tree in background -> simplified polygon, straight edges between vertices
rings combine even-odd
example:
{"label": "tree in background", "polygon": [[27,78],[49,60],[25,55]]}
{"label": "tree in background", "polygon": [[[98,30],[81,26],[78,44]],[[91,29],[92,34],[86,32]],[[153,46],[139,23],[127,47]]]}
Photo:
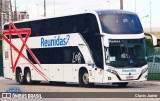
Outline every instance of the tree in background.
{"label": "tree in background", "polygon": [[2,39],[2,35],[0,31],[0,39]]}
{"label": "tree in background", "polygon": [[0,45],[0,56],[2,56],[2,45]]}
{"label": "tree in background", "polygon": [[149,48],[154,48],[153,43],[151,39],[146,39],[146,47]]}
{"label": "tree in background", "polygon": [[1,40],[0,45],[0,56],[2,56],[2,43],[1,38],[2,40],[2,35],[0,31],[0,42]]}

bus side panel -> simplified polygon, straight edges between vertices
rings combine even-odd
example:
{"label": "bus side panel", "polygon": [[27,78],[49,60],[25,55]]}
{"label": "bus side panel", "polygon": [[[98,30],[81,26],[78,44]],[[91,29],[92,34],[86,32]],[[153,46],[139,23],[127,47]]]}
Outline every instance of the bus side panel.
{"label": "bus side panel", "polygon": [[50,64],[49,67],[49,76],[51,79],[51,81],[63,81],[63,64]]}
{"label": "bus side panel", "polygon": [[73,64],[64,64],[63,68],[64,68],[63,74],[65,74],[63,76],[65,77],[63,77],[65,82],[73,82],[73,78],[74,80],[73,75]]}
{"label": "bus side panel", "polygon": [[104,74],[104,70],[100,69],[101,68],[97,68],[94,72],[94,76],[95,74],[94,78],[96,83],[102,83],[103,78]]}
{"label": "bus side panel", "polygon": [[32,65],[31,68],[32,70],[33,68],[32,72],[36,74],[31,75],[36,77],[34,79],[34,80],[41,81],[45,81],[49,79],[47,79],[48,75],[48,65],[44,64],[41,64],[41,68],[38,64],[34,64],[34,68]]}

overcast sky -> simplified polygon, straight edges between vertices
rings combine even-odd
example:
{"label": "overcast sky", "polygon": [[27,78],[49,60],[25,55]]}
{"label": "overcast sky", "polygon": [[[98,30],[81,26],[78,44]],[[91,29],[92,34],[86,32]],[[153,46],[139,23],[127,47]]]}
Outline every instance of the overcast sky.
{"label": "overcast sky", "polygon": [[[57,16],[62,15],[71,14],[82,11],[88,10],[92,10],[109,9],[119,9],[120,7],[120,0],[46,0],[47,17]],[[160,27],[160,12],[157,10],[160,10],[160,0],[123,0],[124,2],[124,10],[126,10],[136,12],[141,20],[143,27],[148,28],[149,28],[150,24],[150,4],[151,6],[151,22],[152,27]],[[30,19],[33,19],[42,18],[43,14],[43,4],[44,0],[16,0],[17,2],[17,10],[20,11],[25,10],[29,12]],[[14,7],[14,0],[12,0],[12,4]],[[144,16],[148,15],[148,17],[144,17]],[[151,1],[151,5],[150,3]],[[141,19],[142,18],[144,19]]]}

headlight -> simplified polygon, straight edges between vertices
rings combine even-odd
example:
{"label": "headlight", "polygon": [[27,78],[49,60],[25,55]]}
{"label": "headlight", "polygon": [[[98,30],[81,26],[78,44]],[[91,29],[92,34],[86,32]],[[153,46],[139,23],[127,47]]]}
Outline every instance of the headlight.
{"label": "headlight", "polygon": [[118,75],[116,71],[115,72],[115,67],[109,66],[109,69],[105,70],[116,75]]}
{"label": "headlight", "polygon": [[118,75],[116,71],[114,70],[107,69],[106,71],[107,71],[116,75]]}
{"label": "headlight", "polygon": [[144,74],[147,70],[148,72],[148,68],[146,68],[142,70],[141,74]]}

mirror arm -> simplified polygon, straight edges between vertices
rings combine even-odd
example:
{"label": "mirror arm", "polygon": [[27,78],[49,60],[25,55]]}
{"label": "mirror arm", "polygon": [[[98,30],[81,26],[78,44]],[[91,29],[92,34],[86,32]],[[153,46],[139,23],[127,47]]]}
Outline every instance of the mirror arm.
{"label": "mirror arm", "polygon": [[156,36],[153,35],[148,33],[144,33],[145,35],[150,37],[152,39],[154,47],[155,46],[157,46],[157,40]]}
{"label": "mirror arm", "polygon": [[148,33],[144,33],[145,35],[151,37],[151,39],[153,39],[152,35]]}

